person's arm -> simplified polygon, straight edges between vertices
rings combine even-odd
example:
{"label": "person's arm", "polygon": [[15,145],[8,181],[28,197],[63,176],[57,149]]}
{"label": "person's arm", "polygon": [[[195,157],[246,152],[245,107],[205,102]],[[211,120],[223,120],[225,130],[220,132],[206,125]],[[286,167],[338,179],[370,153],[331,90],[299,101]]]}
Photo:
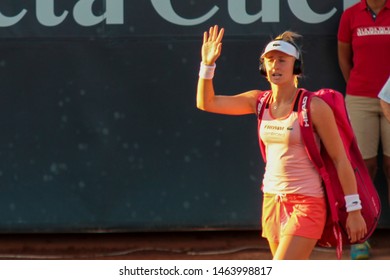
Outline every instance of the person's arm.
{"label": "person's arm", "polygon": [[[250,91],[240,94],[231,96],[221,95],[216,95],[213,84],[213,75],[209,73],[200,75],[198,82],[196,100],[197,108],[209,112],[233,115],[239,115],[255,113],[256,102],[259,91],[255,90]],[[220,56],[222,48],[222,40],[224,33],[224,28],[218,30],[218,26],[214,26],[210,28],[208,32],[204,32],[202,48],[201,52],[202,56],[203,71],[211,71],[206,68],[208,67],[214,67],[216,61]]]}
{"label": "person's arm", "polygon": [[344,78],[345,82],[348,82],[350,76],[350,72],[353,66],[353,59],[352,54],[353,56],[351,44],[338,41],[338,60],[339,66]]}
{"label": "person's arm", "polygon": [[[341,185],[345,196],[357,194],[357,185],[353,169],[347,156],[342,142],[332,110],[322,99],[314,97],[310,106],[314,127],[324,145],[336,168]],[[367,230],[366,225],[359,209],[354,211],[348,212],[347,224],[346,225],[351,242],[355,242],[363,238]]]}
{"label": "person's arm", "polygon": [[380,101],[383,112],[387,120],[390,122],[390,103],[388,103],[385,101],[381,99]]}
{"label": "person's arm", "polygon": [[380,98],[380,102],[382,110],[387,120],[390,122],[390,75],[388,79],[386,82],[379,93],[378,96]]}

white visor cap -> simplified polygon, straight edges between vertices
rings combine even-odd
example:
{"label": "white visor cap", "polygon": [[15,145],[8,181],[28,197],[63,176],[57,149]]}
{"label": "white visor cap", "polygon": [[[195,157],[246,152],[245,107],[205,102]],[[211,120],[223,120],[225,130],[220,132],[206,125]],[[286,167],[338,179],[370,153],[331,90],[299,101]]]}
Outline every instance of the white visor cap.
{"label": "white visor cap", "polygon": [[286,54],[294,57],[299,60],[299,53],[296,47],[290,43],[280,40],[274,40],[276,41],[271,41],[266,47],[264,51],[261,56],[262,59],[267,53],[268,53],[275,50],[278,51],[280,51]]}

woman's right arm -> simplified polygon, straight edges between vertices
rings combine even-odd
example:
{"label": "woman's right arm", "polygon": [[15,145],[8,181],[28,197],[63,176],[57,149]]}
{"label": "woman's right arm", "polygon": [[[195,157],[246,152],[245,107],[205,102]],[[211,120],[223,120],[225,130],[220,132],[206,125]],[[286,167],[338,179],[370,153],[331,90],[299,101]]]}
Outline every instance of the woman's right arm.
{"label": "woman's right arm", "polygon": [[338,58],[339,66],[344,78],[345,82],[348,82],[351,70],[353,66],[353,60],[352,55],[353,55],[352,51],[352,47],[351,44],[338,41]]}
{"label": "woman's right arm", "polygon": [[[199,77],[197,88],[197,96],[196,100],[197,104],[197,108],[208,112],[232,115],[239,115],[255,113],[256,101],[260,91],[254,90],[231,96],[221,95],[216,95],[214,89],[212,78]],[[224,32],[223,28],[218,31],[218,26],[212,26],[209,31],[204,33],[202,49],[202,64],[206,66],[213,66],[221,54],[222,44],[222,40]]]}

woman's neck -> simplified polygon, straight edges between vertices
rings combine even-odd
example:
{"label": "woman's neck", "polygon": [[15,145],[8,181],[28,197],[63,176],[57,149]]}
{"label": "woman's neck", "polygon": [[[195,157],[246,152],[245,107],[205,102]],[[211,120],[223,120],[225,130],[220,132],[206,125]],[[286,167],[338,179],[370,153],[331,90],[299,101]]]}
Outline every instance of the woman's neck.
{"label": "woman's neck", "polygon": [[293,85],[285,86],[282,87],[280,86],[273,85],[271,86],[272,90],[272,98],[274,102],[280,103],[284,103],[289,102],[292,100],[296,93],[297,89],[297,87]]}
{"label": "woman's neck", "polygon": [[366,2],[370,9],[376,13],[377,14],[379,13],[381,9],[385,6],[387,0],[366,0]]}

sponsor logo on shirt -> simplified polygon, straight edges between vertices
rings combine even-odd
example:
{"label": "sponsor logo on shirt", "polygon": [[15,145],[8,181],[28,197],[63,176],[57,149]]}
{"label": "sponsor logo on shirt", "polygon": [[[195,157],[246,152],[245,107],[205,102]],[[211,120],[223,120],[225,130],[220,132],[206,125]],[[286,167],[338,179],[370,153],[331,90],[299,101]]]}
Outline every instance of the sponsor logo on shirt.
{"label": "sponsor logo on shirt", "polygon": [[390,26],[382,26],[380,27],[366,27],[358,28],[357,31],[357,36],[363,36],[382,35],[390,35]]}

